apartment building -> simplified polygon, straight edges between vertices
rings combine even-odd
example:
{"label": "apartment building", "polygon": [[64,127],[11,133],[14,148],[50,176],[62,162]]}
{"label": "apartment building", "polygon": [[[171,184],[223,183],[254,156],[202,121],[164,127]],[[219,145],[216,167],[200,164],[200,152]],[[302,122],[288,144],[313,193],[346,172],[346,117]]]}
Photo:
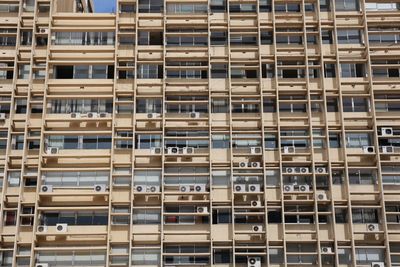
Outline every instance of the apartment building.
{"label": "apartment building", "polygon": [[118,0],[115,14],[95,13],[92,0],[0,0],[0,266],[48,267],[61,266],[151,266],[284,267],[292,266],[379,267],[400,266],[400,0]]}

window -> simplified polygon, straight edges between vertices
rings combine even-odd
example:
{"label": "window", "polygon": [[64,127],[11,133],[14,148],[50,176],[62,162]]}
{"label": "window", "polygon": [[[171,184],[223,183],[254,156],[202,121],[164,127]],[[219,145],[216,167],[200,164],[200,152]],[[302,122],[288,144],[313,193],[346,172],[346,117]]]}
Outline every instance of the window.
{"label": "window", "polygon": [[218,98],[213,98],[212,101],[212,113],[228,113],[229,111],[229,101],[228,99]]}
{"label": "window", "polygon": [[161,0],[139,0],[139,13],[163,13],[163,1]]}
{"label": "window", "polygon": [[361,148],[365,146],[370,146],[372,142],[371,139],[370,135],[367,133],[347,133],[346,136],[346,147],[351,148]]}
{"label": "window", "polygon": [[226,12],[226,0],[210,0],[210,9],[212,13],[222,13]]}
{"label": "window", "polygon": [[322,30],[321,33],[322,43],[325,44],[332,44],[333,42],[332,31],[330,30]]}
{"label": "window", "polygon": [[141,134],[137,134],[135,140],[135,148],[138,149],[149,149],[153,147],[161,147],[161,136],[159,135],[153,135]]}
{"label": "window", "polygon": [[338,29],[337,32],[338,43],[341,44],[362,44],[363,42],[362,34],[361,30],[353,29]]}
{"label": "window", "polygon": [[148,64],[141,64],[138,66],[138,70],[137,77],[140,79],[162,79],[163,77],[163,67],[162,65]]}
{"label": "window", "polygon": [[261,44],[264,45],[269,45],[273,44],[273,32],[271,31],[263,31],[260,33],[261,37]]}
{"label": "window", "polygon": [[356,248],[355,256],[356,258],[356,263],[362,265],[368,265],[372,262],[384,262],[385,256],[384,249],[376,248]]}
{"label": "window", "polygon": [[21,36],[20,37],[20,41],[22,46],[28,46],[32,45],[32,31],[27,31],[25,30],[20,32]]}
{"label": "window", "polygon": [[343,111],[346,112],[368,112],[369,110],[369,102],[370,102],[368,98],[358,97],[343,97]]}
{"label": "window", "polygon": [[336,77],[336,64],[332,63],[325,63],[324,68],[324,77],[327,78],[332,78]]}
{"label": "window", "polygon": [[223,31],[211,31],[210,40],[212,46],[221,45],[226,45],[227,43],[227,32]]}
{"label": "window", "polygon": [[359,0],[336,0],[335,5],[336,7],[336,11],[358,11],[359,9]]}
{"label": "window", "polygon": [[331,3],[330,1],[332,0],[322,0],[318,1],[320,2],[320,9],[323,13],[324,12],[330,11],[331,7]]}
{"label": "window", "polygon": [[228,72],[227,65],[225,64],[219,63],[212,63],[211,66],[211,78],[222,78],[224,79],[228,77]]}
{"label": "window", "polygon": [[348,172],[349,178],[349,183],[352,184],[376,184],[376,174],[373,170],[363,169],[357,170],[351,169],[350,168]]}
{"label": "window", "polygon": [[339,66],[341,66],[341,74],[342,78],[363,77],[367,76],[366,75],[365,69],[365,65],[361,63],[343,63]]}
{"label": "window", "polygon": [[133,248],[132,251],[132,266],[146,265],[159,266],[161,265],[160,254],[160,250],[158,249],[150,249],[152,248],[145,249],[141,249]]}
{"label": "window", "polygon": [[266,63],[264,64],[262,64],[262,78],[273,78],[275,73],[275,66],[274,64]]}
{"label": "window", "polygon": [[331,133],[333,132],[329,133],[329,144],[330,148],[340,148],[341,146],[341,140],[340,133]]}
{"label": "window", "polygon": [[16,224],[16,218],[17,212],[14,210],[6,210],[8,211],[4,211],[4,226],[15,226]]}
{"label": "window", "polygon": [[379,213],[377,209],[369,208],[353,208],[352,211],[352,219],[353,223],[357,224],[378,223],[379,223]]}
{"label": "window", "polygon": [[30,71],[30,65],[26,64],[21,64],[20,66],[19,64],[19,68],[18,77],[20,79],[29,79]]}
{"label": "window", "polygon": [[212,137],[212,148],[217,149],[229,149],[230,147],[230,142],[229,135],[225,134],[213,134]]}
{"label": "window", "polygon": [[231,263],[232,259],[231,260],[232,251],[229,249],[222,249],[214,248],[214,253],[213,257],[214,261],[214,264],[227,264]]}
{"label": "window", "polygon": [[163,43],[163,33],[161,32],[155,32],[139,31],[139,35],[138,44],[141,45],[162,45]]}

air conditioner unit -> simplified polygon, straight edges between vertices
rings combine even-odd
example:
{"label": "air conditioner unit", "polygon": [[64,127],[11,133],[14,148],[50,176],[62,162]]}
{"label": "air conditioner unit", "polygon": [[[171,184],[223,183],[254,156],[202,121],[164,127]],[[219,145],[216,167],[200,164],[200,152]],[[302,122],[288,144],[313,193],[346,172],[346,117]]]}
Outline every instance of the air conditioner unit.
{"label": "air conditioner unit", "polygon": [[246,188],[245,184],[237,184],[235,185],[234,186],[235,192],[245,192],[245,186]]}
{"label": "air conditioner unit", "polygon": [[194,148],[192,147],[184,147],[183,150],[183,154],[193,154],[194,152]]}
{"label": "air conditioner unit", "polygon": [[160,192],[160,186],[147,186],[147,192],[156,193],[156,192]]}
{"label": "air conditioner unit", "polygon": [[248,191],[251,192],[258,192],[262,191],[260,189],[260,184],[249,184],[248,187]]}
{"label": "air conditioner unit", "polygon": [[206,192],[206,186],[203,184],[197,184],[195,185],[194,186],[194,191],[197,192]]}
{"label": "air conditioner unit", "polygon": [[47,154],[58,154],[59,152],[59,148],[57,147],[48,147],[46,151]]}
{"label": "air conditioner unit", "polygon": [[88,114],[87,112],[87,117],[90,118],[97,118],[98,117],[98,113],[94,112],[89,112]]}
{"label": "air conditioner unit", "polygon": [[148,119],[154,119],[158,117],[160,115],[157,113],[148,113],[147,116]]}
{"label": "air conditioner unit", "polygon": [[321,200],[327,200],[327,197],[326,193],[322,192],[320,193],[318,193],[317,196],[317,200],[323,201]]}
{"label": "air conditioner unit", "polygon": [[299,191],[302,192],[309,192],[310,190],[310,186],[308,185],[300,185],[299,187]]}
{"label": "air conditioner unit", "polygon": [[255,232],[262,232],[263,230],[263,226],[261,225],[253,225],[252,227],[252,231]]}
{"label": "air conditioner unit", "polygon": [[251,207],[261,207],[262,205],[261,201],[251,201],[250,205],[251,203]]}
{"label": "air conditioner unit", "polygon": [[317,172],[315,173],[321,173],[319,174],[326,173],[326,169],[323,167],[316,167],[315,171]]}
{"label": "air conditioner unit", "polygon": [[284,185],[283,188],[284,192],[293,192],[294,190],[294,185]]}
{"label": "air conditioner unit", "polygon": [[332,248],[331,247],[327,247],[323,246],[322,248],[321,246],[321,253],[324,254],[332,253]]}
{"label": "air conditioner unit", "polygon": [[56,232],[63,233],[67,232],[68,230],[68,224],[67,224],[61,223],[63,224],[56,224]]}
{"label": "air conditioner unit", "polygon": [[392,146],[382,146],[382,153],[385,154],[390,154],[394,153],[394,147]]}
{"label": "air conditioner unit", "polygon": [[169,147],[167,151],[167,154],[178,154],[179,152],[179,148],[177,147]]}
{"label": "air conditioner unit", "polygon": [[200,113],[198,112],[192,112],[190,113],[189,114],[190,119],[191,118],[196,118],[194,119],[200,118]]}
{"label": "air conditioner unit", "polygon": [[46,233],[48,229],[47,225],[40,225],[38,226],[37,227],[37,232],[42,233]]}
{"label": "air conditioner unit", "polygon": [[106,112],[100,112],[99,115],[100,118],[106,118],[108,115],[108,113]]}
{"label": "air conditioner unit", "polygon": [[262,152],[262,151],[261,147],[252,147],[250,148],[251,154],[261,154]]}
{"label": "air conditioner unit", "polygon": [[248,262],[247,266],[250,267],[261,267],[261,258],[259,257],[248,257]]}
{"label": "air conditioner unit", "polygon": [[179,187],[179,191],[182,192],[190,192],[190,186],[188,185],[180,185]]}
{"label": "air conditioner unit", "polygon": [[137,185],[133,188],[135,188],[135,191],[141,193],[141,192],[145,192],[146,191],[146,187],[143,185]]}
{"label": "air conditioner unit", "polygon": [[292,174],[296,172],[296,169],[292,167],[286,167],[284,170],[285,173]]}
{"label": "air conditioner unit", "polygon": [[0,113],[0,121],[4,121],[6,118],[6,114],[4,113]]}
{"label": "air conditioner unit", "polygon": [[37,263],[36,262],[35,267],[49,267],[49,264],[47,263]]}
{"label": "air conditioner unit", "polygon": [[382,127],[381,130],[381,136],[393,136],[393,128],[389,127]]}
{"label": "air conditioner unit", "polygon": [[239,167],[242,168],[246,168],[248,165],[248,163],[246,162],[239,162]]}
{"label": "air conditioner unit", "polygon": [[39,31],[39,33],[44,34],[48,34],[49,30],[48,28],[40,28]]}
{"label": "air conditioner unit", "polygon": [[294,154],[295,152],[295,147],[293,146],[285,146],[283,150],[283,154]]}
{"label": "air conditioner unit", "polygon": [[53,191],[53,187],[50,185],[42,185],[41,188],[41,192],[48,193]]}
{"label": "air conditioner unit", "polygon": [[106,185],[101,185],[97,184],[99,185],[94,185],[94,191],[97,192],[106,192]]}
{"label": "air conditioner unit", "polygon": [[151,150],[151,154],[161,154],[162,151],[160,147],[153,147],[149,150]]}
{"label": "air conditioner unit", "polygon": [[364,146],[363,149],[363,153],[366,154],[371,154],[375,153],[375,150],[374,146]]}
{"label": "air conditioner unit", "polygon": [[384,262],[372,262],[371,265],[371,267],[385,267],[385,266]]}
{"label": "air conditioner unit", "polygon": [[76,118],[81,118],[81,113],[72,113],[71,112],[70,117],[75,119]]}
{"label": "air conditioner unit", "polygon": [[253,168],[260,168],[260,162],[250,162],[250,166]]}
{"label": "air conditioner unit", "polygon": [[373,223],[368,224],[366,226],[366,230],[369,232],[375,232],[379,231],[379,224]]}
{"label": "air conditioner unit", "polygon": [[299,173],[305,174],[309,173],[309,169],[306,167],[300,167],[299,169]]}
{"label": "air conditioner unit", "polygon": [[200,206],[196,208],[197,213],[207,213],[208,211],[208,207],[204,206]]}

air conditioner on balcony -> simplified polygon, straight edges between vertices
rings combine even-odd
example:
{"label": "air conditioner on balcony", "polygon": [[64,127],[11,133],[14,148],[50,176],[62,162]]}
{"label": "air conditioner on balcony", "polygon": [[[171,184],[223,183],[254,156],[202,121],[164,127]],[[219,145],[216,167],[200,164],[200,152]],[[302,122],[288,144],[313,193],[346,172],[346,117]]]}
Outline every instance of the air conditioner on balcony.
{"label": "air conditioner on balcony", "polygon": [[366,226],[366,230],[369,232],[375,232],[379,231],[379,224],[373,223],[368,224]]}
{"label": "air conditioner on balcony", "polygon": [[382,146],[382,153],[385,154],[390,154],[394,153],[394,147],[392,146]]}
{"label": "air conditioner on balcony", "polygon": [[183,154],[193,154],[194,152],[194,148],[192,147],[184,147],[183,150]]}
{"label": "air conditioner on balcony", "polygon": [[167,152],[167,154],[173,155],[174,154],[178,154],[179,152],[179,148],[177,147],[168,147]]}
{"label": "air conditioner on balcony", "polygon": [[179,191],[182,192],[190,192],[190,186],[188,185],[180,185],[179,187]]}
{"label": "air conditioner on balcony", "polygon": [[283,150],[283,154],[294,154],[295,152],[295,147],[293,146],[285,146]]}
{"label": "air conditioner on balcony", "polygon": [[141,192],[145,192],[146,190],[146,186],[142,185],[137,185],[133,188],[135,188],[135,191],[141,193]]}
{"label": "air conditioner on balcony", "polygon": [[326,173],[326,169],[323,167],[316,167],[315,171],[317,171],[315,172],[321,174]]}
{"label": "air conditioner on balcony", "polygon": [[262,205],[261,201],[251,201],[250,205],[251,203],[251,207],[261,207]]}
{"label": "air conditioner on balcony", "polygon": [[50,185],[42,185],[41,188],[41,192],[48,193],[53,191],[53,187]]}
{"label": "air conditioner on balcony", "polygon": [[317,200],[323,201],[321,200],[327,200],[327,196],[325,192],[321,192],[317,194]]}
{"label": "air conditioner on balcony", "polygon": [[154,119],[158,117],[160,115],[157,113],[148,113],[147,116],[148,119]]}
{"label": "air conditioner on balcony", "polygon": [[372,262],[371,265],[371,267],[385,267],[385,266],[384,262]]}
{"label": "air conditioner on balcony", "polygon": [[250,162],[250,166],[253,168],[260,168],[261,165],[260,162]]}
{"label": "air conditioner on balcony", "polygon": [[49,30],[48,28],[39,28],[39,33],[44,34],[48,34]]}
{"label": "air conditioner on balcony", "polygon": [[6,120],[6,114],[4,113],[0,113],[0,121],[2,121]]}
{"label": "air conditioner on balcony", "polygon": [[248,191],[251,192],[258,192],[262,191],[260,189],[260,184],[249,184],[248,187]]}
{"label": "air conditioner on balcony", "polygon": [[382,127],[381,130],[381,136],[393,136],[393,128],[389,127]]}
{"label": "air conditioner on balcony", "polygon": [[89,112],[88,114],[87,112],[87,117],[90,118],[97,118],[98,117],[98,113],[94,112]]}
{"label": "air conditioner on balcony", "polygon": [[374,146],[364,146],[363,149],[363,153],[366,154],[371,154],[375,153],[375,150]]}
{"label": "air conditioner on balcony", "polygon": [[58,154],[59,152],[59,148],[57,147],[48,147],[46,151],[47,154]]}
{"label": "air conditioner on balcony", "polygon": [[95,187],[93,188],[95,192],[106,192],[106,185],[100,185],[98,184],[93,186]]}
{"label": "air conditioner on balcony", "polygon": [[36,262],[35,267],[49,267],[49,264],[47,263],[37,263]]}
{"label": "air conditioner on balcony", "polygon": [[190,119],[191,118],[196,118],[194,119],[200,118],[200,113],[198,112],[192,112],[190,113],[189,114]]}
{"label": "air conditioner on balcony", "polygon": [[262,151],[261,147],[252,147],[250,148],[251,154],[261,154],[262,152]]}
{"label": "air conditioner on balcony", "polygon": [[255,232],[262,232],[263,230],[263,226],[261,225],[253,225],[252,227],[252,231]]}
{"label": "air conditioner on balcony", "polygon": [[248,167],[248,163],[246,162],[239,162],[239,166],[240,168],[244,168]]}
{"label": "air conditioner on balcony", "polygon": [[324,246],[322,247],[321,248],[321,253],[324,254],[332,253],[332,249],[333,248]]}
{"label": "air conditioner on balcony", "polygon": [[106,118],[108,115],[108,113],[106,112],[100,112],[99,115],[100,118]]}
{"label": "air conditioner on balcony", "polygon": [[245,186],[246,188],[245,184],[237,184],[235,185],[234,186],[235,192],[245,192]]}
{"label": "air conditioner on balcony", "polygon": [[42,233],[46,233],[48,229],[47,225],[40,225],[38,226],[37,227],[37,232]]}
{"label": "air conditioner on balcony", "polygon": [[62,223],[58,224],[56,224],[56,232],[63,233],[67,232],[68,230],[68,224]]}
{"label": "air conditioner on balcony", "polygon": [[294,185],[284,185],[283,188],[284,192],[293,192],[294,190]]}
{"label": "air conditioner on balcony", "polygon": [[162,151],[160,147],[153,147],[149,150],[151,150],[151,154],[161,154]]}
{"label": "air conditioner on balcony", "polygon": [[201,206],[196,208],[197,213],[207,213],[208,211],[208,207],[204,206]]}
{"label": "air conditioner on balcony", "polygon": [[250,267],[261,267],[261,258],[259,257],[248,257],[248,262],[247,266]]}
{"label": "air conditioner on balcony", "polygon": [[286,167],[284,170],[285,173],[292,174],[296,172],[296,168],[290,167]]}
{"label": "air conditioner on balcony", "polygon": [[310,190],[310,186],[308,185],[300,185],[299,187],[299,191],[302,192],[309,192]]}
{"label": "air conditioner on balcony", "polygon": [[197,192],[206,192],[206,186],[203,184],[197,184],[195,185],[194,186],[194,191]]}
{"label": "air conditioner on balcony", "polygon": [[151,186],[147,186],[147,192],[156,193],[156,192],[160,192],[160,186],[156,186],[155,185]]}
{"label": "air conditioner on balcony", "polygon": [[81,118],[81,113],[70,113],[70,117],[76,119],[77,118]]}
{"label": "air conditioner on balcony", "polygon": [[310,173],[309,172],[309,169],[306,167],[300,167],[299,169],[299,173],[306,174]]}

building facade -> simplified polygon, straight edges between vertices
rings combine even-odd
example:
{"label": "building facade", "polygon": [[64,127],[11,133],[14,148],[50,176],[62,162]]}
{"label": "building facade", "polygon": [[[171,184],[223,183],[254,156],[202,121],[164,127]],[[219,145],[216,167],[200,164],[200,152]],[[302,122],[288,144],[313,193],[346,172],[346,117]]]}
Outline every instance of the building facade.
{"label": "building facade", "polygon": [[52,267],[57,266],[215,266],[225,267],[342,266],[368,267],[400,266],[400,38],[400,2],[395,0],[118,0],[115,13],[94,13],[92,0],[0,0],[0,179],[1,183],[0,222],[0,266]]}

